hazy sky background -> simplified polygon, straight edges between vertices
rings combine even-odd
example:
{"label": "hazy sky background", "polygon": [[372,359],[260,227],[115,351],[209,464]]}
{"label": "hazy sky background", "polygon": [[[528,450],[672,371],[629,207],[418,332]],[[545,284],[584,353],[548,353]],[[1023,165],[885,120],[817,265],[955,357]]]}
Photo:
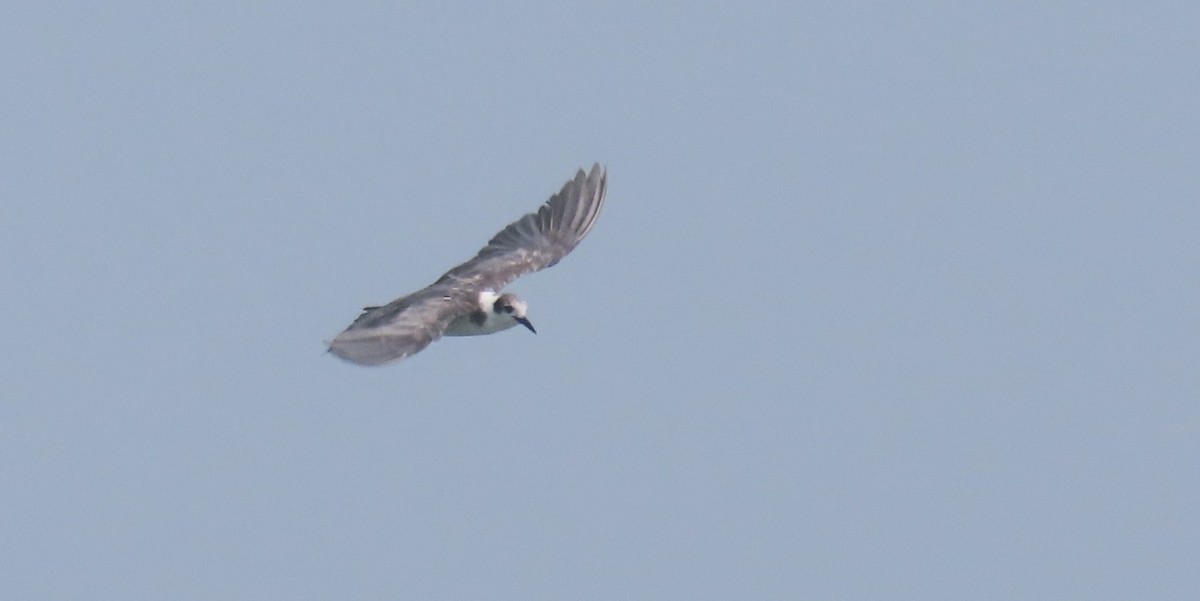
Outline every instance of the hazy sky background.
{"label": "hazy sky background", "polygon": [[[15,2],[0,13],[0,598],[13,600],[412,599],[954,599],[1200,599],[1200,7],[1198,3],[997,2],[993,3],[451,3]],[[591,236],[559,266],[515,283],[539,331],[442,340],[404,363],[373,370],[336,361],[322,346],[369,304],[382,303],[430,283],[595,160],[609,166],[608,204]]]}

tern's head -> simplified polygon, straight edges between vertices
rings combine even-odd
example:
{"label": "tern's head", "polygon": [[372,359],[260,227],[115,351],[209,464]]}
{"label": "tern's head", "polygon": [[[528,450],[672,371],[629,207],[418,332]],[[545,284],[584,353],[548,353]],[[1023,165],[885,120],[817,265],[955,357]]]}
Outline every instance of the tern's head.
{"label": "tern's head", "polygon": [[514,294],[510,293],[506,293],[499,295],[493,304],[493,310],[498,315],[506,315],[514,321],[526,327],[532,332],[536,334],[536,330],[527,317],[527,303]]}

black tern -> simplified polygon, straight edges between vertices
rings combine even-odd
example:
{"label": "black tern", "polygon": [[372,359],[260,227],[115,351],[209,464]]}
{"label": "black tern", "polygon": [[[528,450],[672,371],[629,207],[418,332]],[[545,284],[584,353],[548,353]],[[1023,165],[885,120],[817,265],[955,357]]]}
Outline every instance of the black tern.
{"label": "black tern", "polygon": [[362,314],[329,344],[329,352],[351,363],[374,366],[404,359],[422,350],[443,335],[464,336],[493,334],[520,324],[537,333],[527,316],[527,304],[515,294],[501,292],[503,288],[520,276],[553,266],[574,249],[592,228],[604,203],[606,188],[606,169],[597,162],[586,175],[582,169],[534,213],[526,214],[500,231],[471,259],[453,268],[428,287],[381,306],[365,307]]}

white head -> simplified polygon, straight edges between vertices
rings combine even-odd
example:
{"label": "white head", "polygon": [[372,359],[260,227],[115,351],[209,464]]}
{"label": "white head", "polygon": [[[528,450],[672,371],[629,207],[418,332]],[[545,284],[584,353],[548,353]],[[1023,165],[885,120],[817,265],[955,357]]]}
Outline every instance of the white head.
{"label": "white head", "polygon": [[513,321],[526,327],[532,332],[536,334],[536,330],[527,317],[527,306],[526,302],[513,293],[503,293],[497,297],[493,304],[493,312],[498,316],[507,317]]}

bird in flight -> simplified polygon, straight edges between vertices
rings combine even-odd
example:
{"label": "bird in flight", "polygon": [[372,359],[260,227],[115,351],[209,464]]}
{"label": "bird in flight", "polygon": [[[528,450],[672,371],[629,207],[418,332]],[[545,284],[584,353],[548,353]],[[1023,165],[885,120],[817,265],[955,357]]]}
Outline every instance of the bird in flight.
{"label": "bird in flight", "polygon": [[381,306],[367,306],[357,319],[329,343],[329,352],[351,363],[373,366],[401,360],[420,351],[443,335],[466,336],[493,334],[520,324],[537,334],[527,315],[527,304],[515,294],[503,292],[503,288],[520,276],[553,266],[574,249],[592,228],[604,203],[606,187],[606,169],[597,162],[586,175],[582,169],[534,213],[527,214],[502,229],[474,257],[450,270],[428,287]]}

